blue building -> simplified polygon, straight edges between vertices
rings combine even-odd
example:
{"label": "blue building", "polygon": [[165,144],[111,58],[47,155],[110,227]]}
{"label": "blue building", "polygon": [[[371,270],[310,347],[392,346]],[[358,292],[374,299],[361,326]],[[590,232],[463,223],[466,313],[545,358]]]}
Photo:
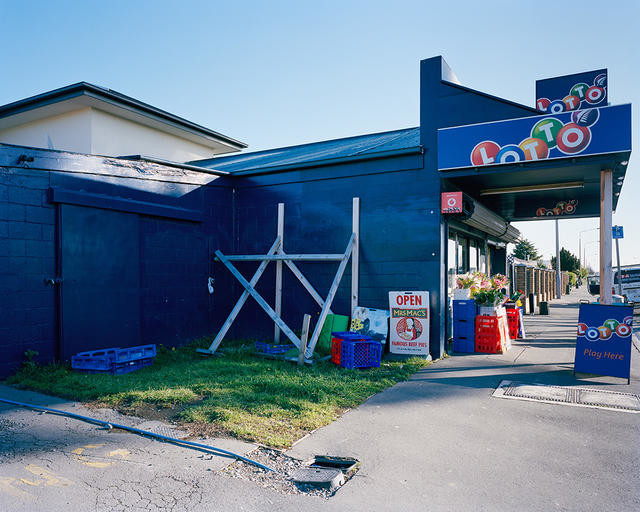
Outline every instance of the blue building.
{"label": "blue building", "polygon": [[[277,204],[286,204],[285,240],[289,253],[341,253],[352,231],[352,198],[360,197],[359,304],[387,310],[389,290],[425,290],[430,292],[430,353],[435,359],[445,352],[448,306],[454,275],[474,269],[496,274],[506,272],[507,245],[520,237],[510,222],[560,215],[600,216],[600,178],[606,170],[613,186],[608,197],[615,209],[630,154],[630,112],[600,108],[596,122],[588,115],[573,121],[571,110],[545,112],[461,86],[441,56],[421,61],[419,127],[263,151],[176,162],[138,156],[108,157],[0,144],[0,348],[5,357],[0,363],[0,376],[15,370],[27,349],[38,350],[41,360],[67,359],[76,351],[144,343],[180,344],[218,331],[243,289],[214,257],[216,249],[226,254],[265,254],[277,232]],[[282,318],[297,327],[304,313],[316,314],[320,309],[293,276],[284,273]],[[252,300],[248,301],[227,337],[273,337],[273,321]],[[336,264],[308,262],[298,266],[322,294],[332,283]],[[331,308],[337,313],[350,314],[351,296],[347,274]],[[463,192],[461,213],[453,213],[441,207],[442,192]],[[275,295],[273,268],[268,268],[257,289],[265,299]],[[540,128],[540,138],[530,137],[533,126],[551,118],[560,124]],[[225,147],[241,149],[242,143],[216,133]],[[511,144],[500,140],[522,130],[525,135]],[[255,269],[255,263],[237,263],[246,276]],[[605,140],[595,128],[600,126],[614,136]],[[585,148],[578,148],[587,131],[592,138]],[[546,133],[554,136],[553,144],[540,144]]]}

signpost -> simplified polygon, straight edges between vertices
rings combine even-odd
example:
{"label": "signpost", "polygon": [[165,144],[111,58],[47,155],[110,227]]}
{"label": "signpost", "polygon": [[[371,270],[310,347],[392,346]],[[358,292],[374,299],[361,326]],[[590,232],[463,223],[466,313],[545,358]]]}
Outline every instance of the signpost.
{"label": "signpost", "polygon": [[429,302],[429,292],[423,291],[398,291],[389,293],[390,317],[390,352],[394,354],[415,355],[427,356],[429,352],[429,335],[430,325]]}
{"label": "signpost", "polygon": [[630,381],[630,367],[633,313],[633,306],[590,304],[581,304],[580,306],[574,367],[574,371],[602,375],[626,378]]}
{"label": "signpost", "polygon": [[623,226],[612,226],[612,235],[616,242],[617,269],[618,277],[618,294],[622,296],[622,278],[620,261],[619,244],[619,239],[624,238]]}

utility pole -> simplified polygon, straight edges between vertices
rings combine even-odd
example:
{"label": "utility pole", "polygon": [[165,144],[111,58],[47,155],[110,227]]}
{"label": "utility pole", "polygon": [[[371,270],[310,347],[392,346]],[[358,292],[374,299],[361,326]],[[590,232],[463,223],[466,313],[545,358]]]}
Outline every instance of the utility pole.
{"label": "utility pole", "polygon": [[556,239],[556,298],[561,298],[562,294],[561,284],[562,283],[561,276],[560,249],[559,242],[559,219],[555,219]]}

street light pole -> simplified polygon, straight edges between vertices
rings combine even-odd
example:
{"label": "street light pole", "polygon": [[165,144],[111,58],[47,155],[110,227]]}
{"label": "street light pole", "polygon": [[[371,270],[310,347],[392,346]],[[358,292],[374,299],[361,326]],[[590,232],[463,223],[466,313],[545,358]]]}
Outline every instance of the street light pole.
{"label": "street light pole", "polygon": [[597,231],[600,229],[599,227],[591,229],[583,230],[579,232],[579,252],[578,256],[579,256],[580,267],[584,266],[583,265],[582,250],[581,238],[582,234],[588,232],[593,231]]}
{"label": "street light pole", "polygon": [[561,282],[562,284],[561,275],[560,250],[559,245],[559,219],[555,219],[556,237],[556,298],[560,299],[562,295]]}

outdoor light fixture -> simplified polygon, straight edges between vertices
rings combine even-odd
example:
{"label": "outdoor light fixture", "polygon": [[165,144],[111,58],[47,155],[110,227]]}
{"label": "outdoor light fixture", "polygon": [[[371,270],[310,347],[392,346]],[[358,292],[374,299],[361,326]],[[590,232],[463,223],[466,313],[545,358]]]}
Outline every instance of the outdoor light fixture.
{"label": "outdoor light fixture", "polygon": [[628,161],[624,161],[620,162],[620,164],[624,166],[628,165]]}
{"label": "outdoor light fixture", "polygon": [[570,182],[551,184],[547,184],[527,186],[503,188],[485,189],[480,191],[480,196],[492,195],[538,191],[556,190],[580,188],[584,188],[584,182],[580,181],[578,182]]}

